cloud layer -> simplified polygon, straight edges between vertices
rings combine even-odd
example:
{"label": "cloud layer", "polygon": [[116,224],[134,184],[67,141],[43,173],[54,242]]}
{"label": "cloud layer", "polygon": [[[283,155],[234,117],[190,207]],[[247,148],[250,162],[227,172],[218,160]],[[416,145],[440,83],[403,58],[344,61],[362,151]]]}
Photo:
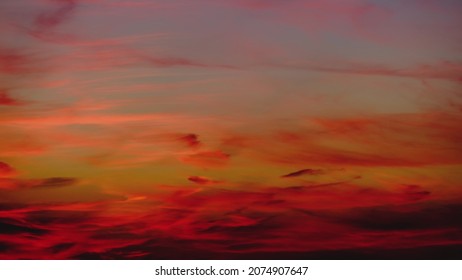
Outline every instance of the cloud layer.
{"label": "cloud layer", "polygon": [[461,213],[462,117],[462,37],[460,33],[462,5],[455,1],[301,0],[281,1],[275,0],[121,1],[93,0],[1,1],[0,6],[0,213],[0,259],[251,259],[338,259],[461,258]]}

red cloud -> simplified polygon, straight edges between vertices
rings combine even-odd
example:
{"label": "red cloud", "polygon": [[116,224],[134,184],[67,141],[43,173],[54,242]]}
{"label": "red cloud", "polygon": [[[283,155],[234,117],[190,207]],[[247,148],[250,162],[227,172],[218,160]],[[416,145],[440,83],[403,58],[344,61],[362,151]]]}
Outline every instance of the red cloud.
{"label": "red cloud", "polygon": [[[0,189],[8,190],[31,189],[61,188],[75,185],[79,181],[75,178],[61,177],[54,177],[42,179],[26,179],[8,178],[13,177],[17,174],[15,170],[8,171],[7,167],[3,166],[0,161],[0,166],[3,170],[3,176],[1,170],[0,170]],[[5,178],[1,178],[2,177],[7,177]]]}
{"label": "red cloud", "polygon": [[221,183],[224,181],[213,180],[209,178],[201,176],[191,176],[187,178],[189,179],[188,180],[197,184],[204,185],[212,185]]}
{"label": "red cloud", "polygon": [[[391,76],[394,85],[416,86],[416,96],[421,84],[397,78],[436,79],[435,85],[456,86],[453,95],[458,96],[462,65],[451,58],[456,50],[435,57],[448,57],[447,61],[403,67],[338,60],[317,63],[309,60],[313,55],[323,55],[325,39],[363,45],[355,39],[379,28],[381,22],[398,19],[383,6],[362,0],[339,1],[335,0],[202,0],[192,6],[187,0],[172,4],[143,1],[55,0],[41,12],[33,12],[39,3],[19,1],[18,9],[10,15],[32,14],[29,34],[45,41],[36,45],[27,38],[4,38],[14,44],[28,43],[28,52],[18,48],[0,48],[0,72],[4,88],[18,89],[21,97],[31,92],[36,101],[23,105],[4,89],[0,94],[0,115],[0,159],[20,163],[26,175],[57,171],[55,176],[32,179],[18,177],[15,168],[0,161],[0,259],[88,259],[269,258],[280,259],[359,258],[363,259],[411,256],[415,258],[460,257],[462,229],[459,175],[455,172],[462,163],[461,106],[455,97],[450,110],[404,114],[356,115],[346,102],[324,107],[320,117],[307,107],[309,91],[337,89],[329,84],[339,75],[309,75],[306,84],[298,78],[306,76],[303,70],[345,75],[357,75],[354,83],[361,83],[360,75]],[[98,8],[105,7],[117,13],[120,7],[130,7],[137,20],[121,29],[114,28],[113,38],[86,39],[82,25],[69,25],[79,36],[57,35],[77,10],[82,2],[83,20],[100,20]],[[136,25],[142,8],[156,8],[165,5],[187,10],[188,16],[180,18],[163,10],[155,17],[159,22],[151,34],[165,34],[166,40],[159,41],[144,35],[125,33],[139,30]],[[201,174],[205,167],[234,177],[230,183],[202,176],[189,176],[184,186],[153,185],[152,181],[164,179],[175,181],[175,173]],[[221,61],[244,62],[250,68],[235,76],[212,69],[238,69]],[[329,31],[330,37],[308,38],[313,49],[305,48],[301,31]],[[402,49],[373,44],[365,53],[367,58],[377,50],[389,56]],[[49,59],[56,69],[41,75],[35,55]],[[62,103],[83,97],[94,96],[94,101],[57,108]],[[249,30],[234,30],[233,15],[251,24]],[[223,29],[230,37],[224,42],[212,42],[208,39]],[[451,49],[452,31],[447,30],[448,41],[437,43],[443,49]],[[217,28],[197,28],[217,18]],[[89,33],[98,36],[107,27],[103,24]],[[344,165],[350,174],[330,174]],[[71,169],[84,178],[63,177]],[[242,108],[233,100],[237,95],[245,97]],[[30,159],[30,153],[44,152],[38,160]],[[217,3],[235,5],[234,9],[221,9]],[[322,169],[295,169],[301,166],[322,166]],[[201,48],[203,42],[213,50],[213,54]],[[421,17],[417,13],[406,18],[413,21]],[[442,14],[435,14],[430,23],[437,22]],[[156,176],[165,170],[174,175]],[[199,21],[188,15],[204,15]],[[117,171],[107,170],[107,166],[119,167]],[[423,110],[418,103],[412,111]],[[352,97],[346,88],[345,100]],[[23,3],[33,3],[23,11]],[[188,47],[192,37],[196,47]],[[281,176],[286,169],[296,171]],[[404,9],[418,2],[411,0]],[[445,30],[433,24],[431,29]],[[197,108],[211,108],[205,113]],[[436,89],[433,93],[447,97]],[[275,100],[262,99],[273,95]],[[152,17],[151,9],[144,13]],[[67,168],[77,162],[76,168]]]}
{"label": "red cloud", "polygon": [[45,29],[52,28],[60,24],[66,20],[74,10],[76,8],[77,0],[56,0],[57,7],[49,11],[39,14],[35,20],[36,25],[40,29]]}
{"label": "red cloud", "polygon": [[181,136],[179,139],[179,140],[184,143],[188,146],[192,148],[195,148],[200,146],[201,144],[200,140],[199,142],[199,137],[195,134],[188,134],[184,136]]}
{"label": "red cloud", "polygon": [[30,73],[38,71],[38,65],[36,59],[32,55],[28,54],[23,51],[16,49],[8,48],[4,48],[0,47],[0,73],[3,73],[13,75]]}
{"label": "red cloud", "polygon": [[11,97],[6,90],[1,90],[0,88],[0,106],[15,106],[20,105],[23,103]]}
{"label": "red cloud", "polygon": [[3,177],[12,177],[16,176],[17,172],[15,169],[6,163],[2,162],[0,162],[0,178]]}
{"label": "red cloud", "polygon": [[[456,236],[460,231],[461,224],[453,214],[461,211],[460,203],[439,201],[428,191],[418,186],[409,186],[394,190],[383,190],[356,186],[349,183],[338,182],[327,188],[298,187],[294,188],[260,188],[255,191],[210,189],[194,190],[179,187],[166,194],[152,195],[141,200],[126,200],[110,205],[106,202],[51,205],[0,204],[0,224],[3,230],[2,236],[9,246],[6,251],[0,251],[0,258],[83,259],[179,258],[196,258],[200,256],[206,258],[250,257],[254,254],[260,255],[271,254],[296,258],[298,253],[311,254],[320,259],[327,252],[340,252],[345,249],[374,251],[381,252],[385,249],[398,250],[405,248],[419,248],[430,245],[453,245],[458,243],[449,236]],[[107,212],[102,210],[110,206],[113,211]],[[149,201],[156,201],[154,209]],[[147,202],[150,206],[145,208]]]}

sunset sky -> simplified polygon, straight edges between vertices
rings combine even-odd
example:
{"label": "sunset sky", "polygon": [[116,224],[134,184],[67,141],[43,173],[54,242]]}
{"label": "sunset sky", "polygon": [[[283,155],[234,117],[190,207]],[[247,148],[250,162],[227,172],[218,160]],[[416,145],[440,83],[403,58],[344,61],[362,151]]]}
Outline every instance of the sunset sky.
{"label": "sunset sky", "polygon": [[462,258],[462,4],[457,0],[1,0],[0,9],[0,259],[106,259],[303,258]]}

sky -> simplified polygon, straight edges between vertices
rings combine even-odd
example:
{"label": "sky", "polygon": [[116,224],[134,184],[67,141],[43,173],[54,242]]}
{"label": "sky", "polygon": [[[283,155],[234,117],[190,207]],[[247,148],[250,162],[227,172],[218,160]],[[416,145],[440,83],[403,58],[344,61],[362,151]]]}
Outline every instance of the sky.
{"label": "sky", "polygon": [[0,259],[192,259],[307,258],[320,259],[343,258],[461,258],[462,238],[462,147],[462,1],[455,0],[135,0],[3,0],[0,4]]}

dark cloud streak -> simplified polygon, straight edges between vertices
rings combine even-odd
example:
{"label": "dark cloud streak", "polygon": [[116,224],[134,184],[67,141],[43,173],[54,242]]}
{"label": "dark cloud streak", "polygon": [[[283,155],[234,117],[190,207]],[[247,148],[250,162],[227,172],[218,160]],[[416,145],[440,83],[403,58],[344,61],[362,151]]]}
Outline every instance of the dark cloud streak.
{"label": "dark cloud streak", "polygon": [[301,170],[287,174],[281,176],[281,178],[300,177],[298,176],[309,175],[320,175],[324,174],[324,171],[320,169],[303,169]]}

